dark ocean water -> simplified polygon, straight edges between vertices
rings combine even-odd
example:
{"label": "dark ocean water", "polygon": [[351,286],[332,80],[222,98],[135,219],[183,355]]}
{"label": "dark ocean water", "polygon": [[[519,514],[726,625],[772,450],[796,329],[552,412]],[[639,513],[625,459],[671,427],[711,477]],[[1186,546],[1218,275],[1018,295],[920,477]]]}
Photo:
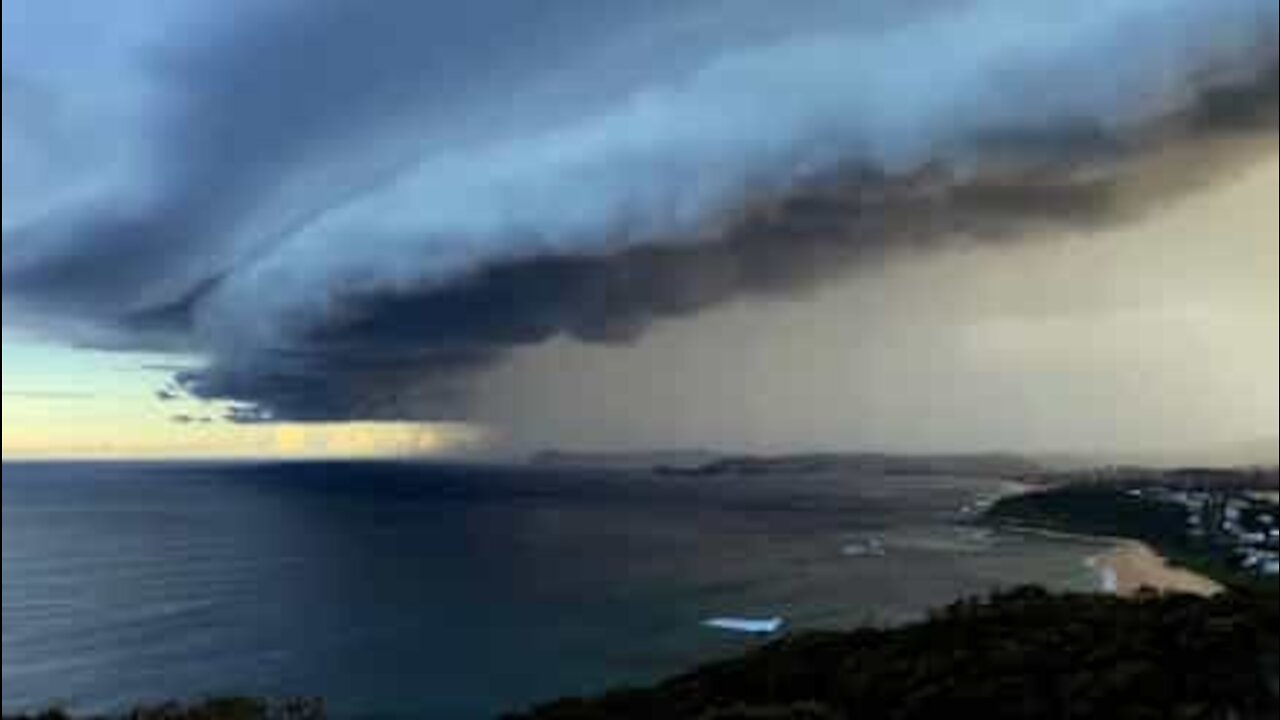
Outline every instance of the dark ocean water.
{"label": "dark ocean water", "polygon": [[[756,641],[704,629],[700,623],[711,616],[785,616],[793,628],[900,622],[964,595],[1031,581],[1061,588],[1088,588],[1096,582],[1081,561],[1094,548],[1044,540],[987,535],[954,523],[961,506],[998,491],[998,483],[976,480],[894,478],[679,480],[642,480],[611,475],[483,468],[365,464],[245,466],[5,465],[3,471],[3,709],[10,712],[56,704],[87,710],[117,709],[147,700],[233,694],[324,696],[340,718],[475,720],[541,700],[659,678],[709,659],[740,652]],[[885,552],[857,553],[869,544]]]}

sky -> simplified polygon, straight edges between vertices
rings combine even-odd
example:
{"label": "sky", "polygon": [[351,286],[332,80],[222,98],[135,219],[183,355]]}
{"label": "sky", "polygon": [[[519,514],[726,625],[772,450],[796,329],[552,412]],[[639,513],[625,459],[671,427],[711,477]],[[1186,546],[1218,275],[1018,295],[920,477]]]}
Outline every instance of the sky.
{"label": "sky", "polygon": [[1277,6],[1273,0],[1100,0],[1086,8],[1040,0],[795,0],[657,0],[645,3],[379,0],[226,0],[11,0],[3,4],[3,362],[5,458],[327,457],[522,452],[542,448],[886,449],[908,451],[1164,452],[1245,442],[1277,435],[1277,191]]}

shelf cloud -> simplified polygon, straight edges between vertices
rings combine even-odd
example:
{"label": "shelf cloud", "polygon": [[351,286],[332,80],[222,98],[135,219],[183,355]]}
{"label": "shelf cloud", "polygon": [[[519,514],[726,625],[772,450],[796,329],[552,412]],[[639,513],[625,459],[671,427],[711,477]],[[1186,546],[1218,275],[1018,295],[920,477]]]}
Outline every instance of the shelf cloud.
{"label": "shelf cloud", "polygon": [[[578,0],[441,2],[312,0],[240,8],[208,34],[175,47],[132,49],[139,64],[163,69],[137,113],[149,119],[144,152],[91,196],[5,226],[3,280],[6,314],[96,347],[201,354],[208,365],[178,373],[177,386],[197,398],[230,402],[233,422],[463,419],[474,378],[520,348],[566,337],[594,343],[629,343],[661,319],[690,315],[748,296],[791,296],[871,267],[887,255],[957,242],[1006,243],[1131,222],[1274,153],[1277,135],[1277,6],[1274,0],[1103,0],[1088,4],[1010,0],[891,2],[671,0],[624,4]],[[5,187],[24,182],[10,171],[10,83],[6,67]]]}

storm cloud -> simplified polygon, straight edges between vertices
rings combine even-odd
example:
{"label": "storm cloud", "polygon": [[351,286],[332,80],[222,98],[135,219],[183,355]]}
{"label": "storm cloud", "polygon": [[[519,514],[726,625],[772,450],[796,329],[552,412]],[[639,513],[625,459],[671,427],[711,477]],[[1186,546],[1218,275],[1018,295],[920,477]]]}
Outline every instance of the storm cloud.
{"label": "storm cloud", "polygon": [[5,227],[5,313],[66,332],[68,340],[126,349],[195,352],[209,365],[179,374],[177,384],[195,397],[233,402],[232,421],[435,420],[464,418],[475,375],[522,347],[565,337],[600,343],[629,343],[655,323],[751,296],[792,296],[875,265],[887,255],[954,242],[1008,242],[1133,221],[1274,151],[1277,134],[1277,7],[1274,0],[1100,0],[1086,8],[1050,1],[883,2],[716,0],[603,3],[586,0],[436,2],[315,0],[240,11],[223,18],[208,38],[163,49],[138,49],[139,62],[164,69],[150,114],[160,130],[128,181],[95,197]]}

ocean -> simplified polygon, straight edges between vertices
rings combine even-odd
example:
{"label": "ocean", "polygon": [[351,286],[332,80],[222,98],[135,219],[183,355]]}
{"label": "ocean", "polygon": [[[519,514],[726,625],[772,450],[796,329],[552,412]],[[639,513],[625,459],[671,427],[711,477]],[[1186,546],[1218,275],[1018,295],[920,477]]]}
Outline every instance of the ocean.
{"label": "ocean", "polygon": [[324,697],[337,719],[480,720],[541,701],[659,679],[706,661],[740,653],[764,641],[704,626],[710,617],[784,618],[790,630],[902,623],[961,597],[1029,582],[1069,590],[1094,590],[1100,580],[1083,562],[1097,545],[986,532],[960,523],[960,509],[1000,493],[999,481],[932,477],[837,477],[645,478],[616,473],[387,463],[264,465],[5,465],[3,469],[3,709],[5,714],[55,705],[90,712],[118,710],[141,702],[229,694]]}

